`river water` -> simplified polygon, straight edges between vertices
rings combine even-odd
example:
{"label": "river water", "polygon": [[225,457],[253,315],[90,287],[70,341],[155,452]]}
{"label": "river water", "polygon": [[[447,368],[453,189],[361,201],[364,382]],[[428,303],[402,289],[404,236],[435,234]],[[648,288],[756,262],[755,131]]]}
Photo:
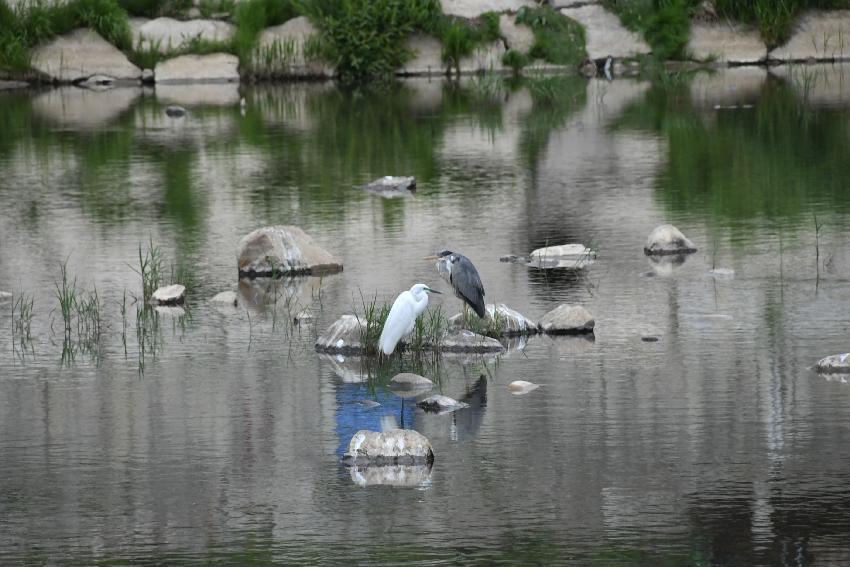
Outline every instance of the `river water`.
{"label": "river water", "polygon": [[[833,565],[850,562],[850,486],[850,384],[814,372],[818,358],[847,350],[850,303],[850,82],[843,66],[747,69],[653,80],[543,77],[523,82],[482,78],[462,82],[414,81],[377,89],[345,90],[332,85],[178,87],[93,92],[72,88],[0,94],[0,289],[16,295],[0,302],[0,563],[11,565],[311,564]],[[446,247],[464,253],[478,266],[489,301],[503,302],[535,319],[563,302],[582,304],[596,316],[596,338],[534,336],[497,358],[398,359],[383,367],[316,355],[312,343],[332,321],[372,300],[388,301],[417,281],[450,292],[424,257]],[[245,233],[268,224],[297,224],[343,261],[344,272],[327,277],[239,284],[235,263],[236,244]],[[434,468],[407,472],[406,486],[389,485],[395,477],[359,474],[340,465],[340,455],[357,429],[379,429],[388,419],[426,434],[435,448]],[[137,313],[139,251],[160,249],[166,279],[188,284],[185,310]],[[427,414],[385,389],[389,376],[401,367],[433,378],[438,392],[470,402],[470,408],[448,415]],[[500,256],[572,241],[597,249],[599,259],[582,271],[540,270],[499,261]],[[63,261],[80,297],[98,291],[100,335],[75,326],[66,342],[56,289]],[[667,221],[678,226],[700,249],[680,264],[654,264],[641,251],[651,229]],[[385,174],[417,176],[415,197],[387,199],[356,187]],[[212,305],[207,299],[226,289],[240,292],[239,308]],[[515,379],[543,384],[525,396],[513,396],[505,386]],[[430,303],[449,314],[459,311],[459,301],[447,292]],[[171,120],[163,109],[174,102],[189,107],[188,117]],[[293,326],[292,314],[309,306],[316,321]],[[32,303],[31,318],[12,307],[21,296]]]}

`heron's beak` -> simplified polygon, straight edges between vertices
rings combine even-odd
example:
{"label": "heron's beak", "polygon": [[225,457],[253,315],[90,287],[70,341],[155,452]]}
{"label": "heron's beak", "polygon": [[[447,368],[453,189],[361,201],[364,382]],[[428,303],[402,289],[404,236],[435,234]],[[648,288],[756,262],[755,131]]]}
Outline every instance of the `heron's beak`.
{"label": "heron's beak", "polygon": [[439,257],[435,255],[431,255],[423,258],[423,260],[427,260],[431,261],[439,259],[437,258]]}
{"label": "heron's beak", "polygon": [[427,288],[427,291],[431,293],[442,294],[442,292],[429,288]]}

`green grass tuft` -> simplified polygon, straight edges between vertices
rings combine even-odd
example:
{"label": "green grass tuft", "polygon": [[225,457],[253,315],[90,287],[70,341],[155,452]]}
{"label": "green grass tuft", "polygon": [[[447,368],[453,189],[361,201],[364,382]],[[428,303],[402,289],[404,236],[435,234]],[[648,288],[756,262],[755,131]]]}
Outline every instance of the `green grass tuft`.
{"label": "green grass tuft", "polygon": [[516,22],[530,27],[535,34],[535,41],[529,53],[530,58],[541,59],[549,63],[563,65],[577,65],[586,59],[585,40],[584,29],[576,22],[548,6],[542,6],[535,8],[524,7],[517,13]]}

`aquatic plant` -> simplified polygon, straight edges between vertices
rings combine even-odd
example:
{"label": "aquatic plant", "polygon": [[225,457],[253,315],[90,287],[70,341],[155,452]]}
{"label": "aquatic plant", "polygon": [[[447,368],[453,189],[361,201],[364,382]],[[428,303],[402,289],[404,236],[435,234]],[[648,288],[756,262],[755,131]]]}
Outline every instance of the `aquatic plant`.
{"label": "aquatic plant", "polygon": [[64,333],[66,337],[70,337],[71,333],[73,312],[76,299],[76,277],[69,281],[67,269],[67,258],[60,266],[60,282],[54,282],[56,297],[59,303],[60,313],[62,317],[64,326]]}
{"label": "aquatic plant", "polygon": [[533,59],[541,59],[549,63],[564,65],[578,65],[587,58],[585,47],[586,43],[584,28],[573,20],[549,6],[540,6],[535,8],[523,7],[517,13],[516,22],[530,27],[534,34],[535,40],[529,52],[529,57]]}
{"label": "aquatic plant", "polygon": [[161,251],[159,247],[154,245],[150,238],[148,248],[144,253],[140,243],[138,248],[139,266],[139,270],[132,269],[141,277],[142,291],[142,299],[146,304],[155,290],[161,285],[164,268],[164,259]]}
{"label": "aquatic plant", "polygon": [[367,302],[361,292],[362,316],[357,316],[361,322],[360,335],[360,342],[367,354],[374,354],[378,352],[378,344],[383,327],[389,314],[391,306],[386,303],[378,304],[376,296]]}
{"label": "aquatic plant", "polygon": [[31,324],[33,316],[34,306],[34,298],[32,294],[28,295],[22,292],[12,304],[13,338],[17,337],[22,346],[31,341]]}
{"label": "aquatic plant", "polygon": [[417,318],[414,324],[414,328],[412,333],[408,340],[409,349],[414,352],[419,352],[425,350],[434,350],[435,345],[438,345],[447,330],[448,324],[446,317],[443,314],[441,306],[436,306],[435,308],[429,309]]}
{"label": "aquatic plant", "polygon": [[472,311],[468,309],[463,309],[459,323],[461,328],[468,330],[481,335],[497,339],[501,337],[505,329],[506,323],[503,316],[497,311],[494,312],[494,316],[490,318],[489,314],[484,318],[480,318]]}

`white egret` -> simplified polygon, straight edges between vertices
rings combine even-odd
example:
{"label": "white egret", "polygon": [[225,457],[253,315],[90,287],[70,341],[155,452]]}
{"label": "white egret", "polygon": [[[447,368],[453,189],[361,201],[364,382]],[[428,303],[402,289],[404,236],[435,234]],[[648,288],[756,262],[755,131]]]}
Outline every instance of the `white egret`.
{"label": "white egret", "polygon": [[460,254],[447,250],[443,250],[435,255],[426,257],[429,260],[437,260],[436,266],[439,273],[453,288],[456,296],[464,302],[465,306],[469,305],[481,319],[486,315],[484,300],[485,291],[477,270],[468,258]]}
{"label": "white egret", "polygon": [[425,284],[420,283],[413,286],[407,291],[402,292],[395,300],[384,324],[378,344],[380,350],[386,355],[392,354],[398,342],[413,331],[416,318],[425,311],[428,303],[428,293],[442,293],[431,289]]}

